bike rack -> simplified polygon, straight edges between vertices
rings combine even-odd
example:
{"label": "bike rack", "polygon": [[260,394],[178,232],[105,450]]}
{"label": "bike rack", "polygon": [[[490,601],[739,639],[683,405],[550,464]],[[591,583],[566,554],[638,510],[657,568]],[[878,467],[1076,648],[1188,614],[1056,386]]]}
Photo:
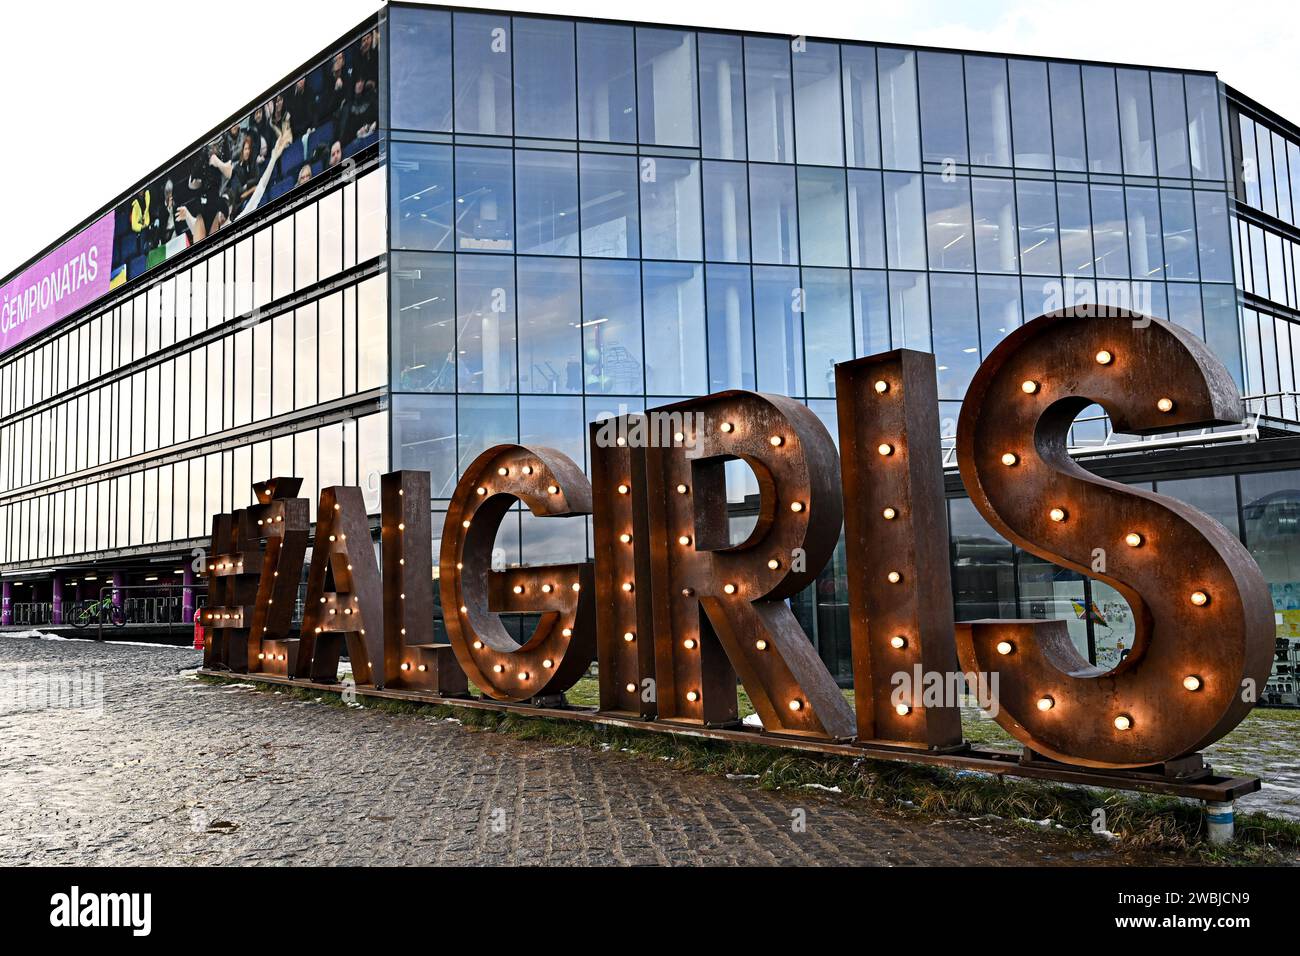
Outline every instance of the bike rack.
{"label": "bike rack", "polygon": [[[156,596],[160,593],[170,596],[174,594],[181,598],[180,608],[184,608],[183,599],[184,585],[129,585],[115,586],[108,584],[100,587],[100,599],[101,603],[110,595],[133,591],[150,591]],[[166,624],[169,638],[176,627],[187,627],[193,630],[194,621],[173,621],[170,614],[165,621],[155,621],[146,623]],[[97,641],[103,641],[103,630],[104,616],[102,611],[97,620]],[[195,608],[196,612],[201,606],[199,598],[207,593],[194,586]],[[126,621],[123,627],[131,622]],[[126,607],[122,605],[124,613]]]}

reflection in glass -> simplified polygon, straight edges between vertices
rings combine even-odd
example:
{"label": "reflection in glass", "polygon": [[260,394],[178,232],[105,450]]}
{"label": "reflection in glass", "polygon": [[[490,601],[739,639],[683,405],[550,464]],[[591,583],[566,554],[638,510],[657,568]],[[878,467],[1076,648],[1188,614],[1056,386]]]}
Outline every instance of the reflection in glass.
{"label": "reflection in glass", "polygon": [[585,153],[580,157],[581,235],[582,254],[588,257],[639,258],[640,252],[636,157]]}
{"label": "reflection in glass", "polygon": [[1124,172],[1130,175],[1155,175],[1155,151],[1151,93],[1146,70],[1118,69],[1117,74],[1118,95]]}
{"label": "reflection in glass", "polygon": [[431,493],[434,498],[449,498],[456,484],[456,420],[453,396],[415,395],[393,395],[390,416],[393,433],[393,468],[427,471],[431,473]]}
{"label": "reflection in glass", "polygon": [[941,275],[930,275],[930,307],[938,385],[939,399],[962,399],[980,360],[975,283],[973,276]]}
{"label": "reflection in glass", "polygon": [[411,392],[449,392],[455,389],[455,365],[453,256],[448,255],[394,252],[390,270],[393,288],[394,375],[394,390]]}
{"label": "reflection in glass", "polygon": [[885,264],[884,200],[880,172],[849,169],[848,174],[848,197],[850,252],[851,266],[863,268],[883,268]]}
{"label": "reflection in glass", "polygon": [[796,122],[796,161],[801,164],[844,165],[844,141],[842,124],[840,55],[838,44],[806,41],[792,52],[794,93],[794,114]]}
{"label": "reflection in glass", "polygon": [[703,167],[705,258],[714,261],[740,262],[748,260],[750,244],[747,166],[741,163],[704,162]]}
{"label": "reflection in glass", "polygon": [[1008,179],[973,178],[971,184],[976,256],[979,270],[985,272],[1017,272],[1018,254],[1015,208],[1014,183]]}
{"label": "reflection in glass", "polygon": [[926,162],[945,163],[968,163],[966,116],[961,92],[963,87],[962,56],[955,54],[922,51],[918,55],[918,61],[923,158]]}
{"label": "reflection in glass", "polygon": [[455,206],[451,188],[451,147],[422,143],[394,143],[389,164],[393,174],[393,248],[423,248],[427,250],[451,250],[452,210]]}
{"label": "reflection in glass", "polygon": [[577,22],[577,34],[579,139],[609,142],[634,142],[636,138],[636,94],[633,64],[633,30],[628,27],[599,23]]}
{"label": "reflection in glass", "polygon": [[508,253],[513,251],[513,174],[510,150],[459,146],[456,151],[456,193],[457,249],[463,251]]}
{"label": "reflection in glass", "polygon": [[745,61],[748,146],[749,157],[752,161],[793,163],[793,113],[790,70],[791,43],[786,39],[746,36],[744,40]]}
{"label": "reflection in glass", "polygon": [[1082,172],[1087,168],[1087,156],[1085,146],[1080,68],[1077,64],[1051,63],[1049,67],[1049,80],[1051,96],[1051,111],[1056,168],[1060,170]]}
{"label": "reflection in glass", "polygon": [[834,266],[848,266],[845,182],[844,170],[800,167],[797,169],[801,260],[805,265]]}
{"label": "reflection in glass", "polygon": [[931,269],[974,271],[974,251],[969,178],[925,175],[925,201],[927,225],[928,258]]}
{"label": "reflection in glass", "polygon": [[511,260],[494,256],[457,256],[457,357],[459,392],[513,392],[516,388],[515,365],[515,318],[514,265]]}
{"label": "reflection in glass", "polygon": [[846,129],[847,165],[851,167],[866,167],[875,168],[880,166],[880,124],[877,91],[877,70],[875,49],[867,46],[842,44],[840,50],[843,80],[844,113]]}
{"label": "reflection in glass", "polygon": [[659,145],[692,147],[699,145],[697,108],[695,32],[641,27],[636,30],[636,47],[638,67],[637,92],[639,107],[639,142]]}
{"label": "reflection in glass", "polygon": [[885,233],[889,267],[896,269],[924,269],[926,265],[926,237],[921,178],[918,174],[886,172],[883,177],[884,189]]}
{"label": "reflection in glass", "polygon": [[915,64],[915,52],[908,50],[880,48],[877,52],[879,75],[879,96],[881,149],[883,165],[887,169],[917,169],[920,165],[920,142]]}
{"label": "reflection in glass", "polygon": [[800,282],[798,269],[778,267],[755,267],[753,271],[755,339],[763,346],[757,350],[758,390],[788,395],[803,395],[802,316],[796,309],[800,298]]}
{"label": "reflection in glass", "polygon": [[852,280],[854,325],[855,329],[855,355],[860,357],[872,355],[887,351],[891,348],[887,274],[883,271],[870,270],[854,270]]}
{"label": "reflection in glass", "polygon": [[568,21],[515,17],[513,23],[515,89],[515,135],[573,139],[576,135],[576,95],[574,61],[574,24]]}
{"label": "reflection in glass", "polygon": [[644,389],[642,346],[640,268],[638,263],[621,261],[583,261],[582,266],[582,322],[586,391],[596,393],[641,393]]}
{"label": "reflection in glass", "polygon": [[751,205],[751,241],[753,262],[787,264],[797,263],[799,255],[795,180],[794,169],[788,166],[751,164],[749,168]]}
{"label": "reflection in glass", "polygon": [[1110,67],[1086,66],[1082,66],[1085,125],[1087,137],[1088,170],[1092,172],[1105,173],[1118,173],[1122,171],[1120,152],[1119,125],[1117,110],[1115,70]]}
{"label": "reflection in glass", "polygon": [[643,290],[646,357],[646,388],[648,393],[662,395],[706,393],[706,339],[702,266],[697,264],[645,262],[643,268]]}
{"label": "reflection in glass", "polygon": [[706,272],[709,371],[709,393],[731,388],[755,389],[754,336],[750,269],[746,266],[708,265]]}
{"label": "reflection in glass", "polygon": [[701,32],[698,36],[699,49],[702,122],[702,150],[705,157],[723,159],[744,159],[746,155],[746,136],[742,42],[738,36]]}
{"label": "reflection in glass", "polygon": [[451,76],[451,37],[450,16],[446,11],[395,7],[389,10],[391,89],[390,98],[391,124],[394,128],[430,131],[450,131],[452,127]]}
{"label": "reflection in glass", "polygon": [[1007,61],[998,57],[965,56],[966,93],[970,143],[970,162],[976,164],[1002,166],[1011,166],[1011,136],[1009,110]]}
{"label": "reflection in glass", "polygon": [[510,39],[510,19],[507,15],[458,12],[454,14],[455,97],[455,127],[458,132],[507,135],[512,134],[512,77]]}
{"label": "reflection in glass", "polygon": [[698,260],[703,257],[702,242],[700,234],[701,208],[699,162],[695,160],[644,157],[641,161],[641,196],[642,254],[645,258]]}
{"label": "reflection in glass", "polygon": [[579,233],[577,159],[576,154],[565,152],[517,150],[515,154],[515,208],[518,251],[522,253],[575,256],[579,254]]}
{"label": "reflection in glass", "polygon": [[807,395],[833,397],[835,393],[834,364],[853,358],[853,339],[849,273],[840,269],[805,269],[803,273],[804,340],[806,367]]}
{"label": "reflection in glass", "polygon": [[577,260],[530,258],[521,258],[517,259],[520,391],[527,393],[580,393],[582,389],[581,334],[578,321],[581,299]]}
{"label": "reflection in glass", "polygon": [[1008,60],[1012,127],[1016,167],[1051,169],[1053,165],[1053,149],[1047,65],[1044,61],[1015,58]]}

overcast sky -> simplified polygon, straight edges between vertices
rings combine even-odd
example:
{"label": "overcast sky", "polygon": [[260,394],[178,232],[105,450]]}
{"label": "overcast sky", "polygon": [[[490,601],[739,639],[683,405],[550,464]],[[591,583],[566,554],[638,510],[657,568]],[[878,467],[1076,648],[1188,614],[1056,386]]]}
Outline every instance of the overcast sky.
{"label": "overcast sky", "polygon": [[[0,94],[0,127],[6,140],[0,156],[0,277],[136,182],[381,6],[376,0],[224,0],[220,4],[190,0],[117,0],[107,3],[45,0],[4,4],[4,92]],[[760,0],[674,0],[616,4],[591,0],[501,0],[485,3],[460,4],[730,28],[1126,62],[1217,71],[1225,82],[1300,123],[1300,16],[1296,0],[1180,0],[890,0],[801,0],[777,3]]]}

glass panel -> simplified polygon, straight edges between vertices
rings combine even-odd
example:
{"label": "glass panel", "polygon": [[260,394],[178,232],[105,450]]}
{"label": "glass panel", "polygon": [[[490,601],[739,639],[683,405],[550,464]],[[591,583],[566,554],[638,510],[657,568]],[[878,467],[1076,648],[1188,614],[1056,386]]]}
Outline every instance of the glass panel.
{"label": "glass panel", "polygon": [[1221,180],[1224,176],[1223,153],[1217,78],[1210,76],[1197,76],[1187,75],[1185,80],[1192,175],[1200,178]]}
{"label": "glass panel", "polygon": [[1126,246],[1125,212],[1123,191],[1120,187],[1095,185],[1091,187],[1094,247],[1096,272],[1098,277],[1127,277],[1129,273]]}
{"label": "glass panel", "polygon": [[1104,173],[1121,173],[1120,148],[1115,71],[1107,67],[1086,66],[1082,68],[1087,138],[1088,171]]}
{"label": "glass panel", "polygon": [[847,166],[876,168],[880,165],[880,126],[877,92],[877,70],[875,49],[871,47],[843,44],[840,49],[843,81],[844,119],[847,131]]}
{"label": "glass panel", "polygon": [[1121,69],[1117,73],[1120,124],[1122,135],[1124,172],[1130,175],[1155,175],[1154,136],[1151,93],[1146,71]]}
{"label": "glass panel", "polygon": [[510,150],[460,147],[456,151],[456,192],[457,248],[462,251],[499,252],[508,253],[513,251],[513,174]]}
{"label": "glass panel", "polygon": [[853,358],[853,340],[849,273],[843,270],[823,269],[803,269],[804,338],[808,395],[831,397],[835,395],[834,364]]}
{"label": "glass panel", "polygon": [[518,251],[522,253],[575,256],[579,254],[579,232],[577,158],[575,153],[519,150],[515,152],[516,228]]}
{"label": "glass panel", "polygon": [[1018,242],[1016,225],[1014,185],[1013,180],[976,178],[971,180],[974,229],[978,270],[988,272],[1017,272]]}
{"label": "glass panel", "polygon": [[389,10],[391,93],[391,123],[394,128],[450,132],[452,115],[451,90],[451,42],[450,15],[443,11],[394,7]]}
{"label": "glass panel", "polygon": [[797,169],[801,259],[805,265],[833,266],[848,266],[845,182],[843,170],[801,167]]}
{"label": "glass panel", "polygon": [[578,64],[578,104],[579,138],[587,140],[621,142],[634,142],[636,135],[636,95],[633,62],[633,32],[631,28],[606,24],[579,22],[577,26]]}
{"label": "glass panel", "polygon": [[476,14],[456,12],[454,18],[455,96],[455,127],[458,132],[509,135],[512,131],[512,74],[510,40],[510,17],[499,14]]}
{"label": "glass panel", "polygon": [[590,392],[623,394],[644,392],[642,350],[641,301],[639,268],[636,262],[606,261],[583,261],[582,266],[582,298],[583,338],[586,390]]}
{"label": "glass panel", "polygon": [[1015,149],[1014,162],[1015,166],[1039,169],[1052,169],[1053,155],[1050,100],[1046,62],[1012,58],[1008,63],[1013,140]]}
{"label": "glass panel", "polygon": [[490,447],[504,443],[518,442],[517,400],[514,396],[460,396],[457,400],[457,445],[458,471],[462,473],[476,458]]}
{"label": "glass panel", "polygon": [[1087,184],[1062,182],[1057,184],[1057,206],[1060,218],[1060,234],[1062,266],[1066,275],[1091,275],[1093,270],[1093,256],[1090,198]]}
{"label": "glass panel", "polygon": [[1194,197],[1197,239],[1201,274],[1204,281],[1232,281],[1232,268],[1226,196],[1220,192],[1196,191]]}
{"label": "glass panel", "polygon": [[976,164],[1006,166],[1012,165],[1007,69],[1007,62],[1001,58],[965,56],[966,94],[970,144],[970,161]]}
{"label": "glass panel", "polygon": [[1151,90],[1153,99],[1157,157],[1159,175],[1173,177],[1190,177],[1191,171],[1188,155],[1188,121],[1184,96],[1183,78],[1181,74],[1156,71],[1150,74]]}
{"label": "glass panel", "polygon": [[[1163,189],[1159,191],[1163,223],[1164,247],[1167,276],[1172,279],[1195,279],[1199,278],[1195,218],[1193,210],[1193,199],[1191,191],[1178,189]],[[1140,277],[1135,267],[1135,275]]]}
{"label": "glass panel", "polygon": [[949,522],[953,564],[952,571],[956,621],[1017,618],[1015,567],[1012,547],[991,528],[968,499],[960,498],[949,501]]}
{"label": "glass panel", "polygon": [[1203,337],[1203,323],[1201,311],[1200,287],[1192,283],[1171,283],[1167,285],[1168,319],[1172,322],[1190,330],[1199,337]]}
{"label": "glass panel", "polygon": [[1019,280],[1013,277],[979,275],[977,286],[981,355],[986,358],[1002,339],[1021,324],[1021,289]]}
{"label": "glass panel", "polygon": [[965,177],[953,177],[926,175],[925,180],[925,197],[927,225],[928,256],[931,269],[965,271],[974,271],[974,251],[969,178]]}
{"label": "glass panel", "polygon": [[844,144],[841,101],[841,80],[838,45],[831,43],[804,41],[793,48],[794,112],[796,123],[796,161],[803,164],[844,165]]}
{"label": "glass panel", "polygon": [[884,194],[885,232],[889,266],[893,268],[924,269],[926,265],[926,234],[920,175],[905,173],[884,173]]}
{"label": "glass panel", "polygon": [[520,391],[528,393],[578,393],[582,391],[581,334],[578,328],[581,301],[578,264],[572,260],[523,258],[517,261],[519,331]]}
{"label": "glass panel", "polygon": [[746,155],[746,134],[742,42],[740,37],[702,32],[698,37],[700,68],[702,122],[702,147],[704,157],[726,159],[744,159]]}
{"label": "glass panel", "polygon": [[930,304],[939,399],[962,399],[980,360],[975,283],[973,276],[935,275],[930,276]]}
{"label": "glass panel", "polygon": [[453,256],[432,254],[394,253],[392,258],[394,354],[394,387],[396,391],[449,392],[456,388]]}
{"label": "glass panel", "polygon": [[[582,399],[578,396],[523,396],[520,401],[520,440],[522,444],[554,448],[564,453],[580,465],[585,461],[585,438],[587,431]],[[570,522],[545,520],[540,525],[564,525]],[[585,552],[573,560],[585,560]],[[529,559],[536,560],[535,552],[530,552]]]}
{"label": "glass panel", "polygon": [[392,242],[394,248],[437,250],[451,250],[452,244],[454,199],[453,194],[451,148],[446,146],[395,142],[391,145],[392,195]]}
{"label": "glass panel", "polygon": [[755,338],[764,345],[757,353],[758,390],[796,396],[803,394],[802,316],[795,310],[801,294],[798,269],[777,267],[765,268],[757,267],[753,270]]}
{"label": "glass panel", "polygon": [[583,255],[602,257],[640,257],[636,157],[587,154],[580,157],[581,233]]}
{"label": "glass panel", "polygon": [[920,52],[918,58],[923,158],[926,162],[945,163],[968,163],[967,134],[963,90],[962,57],[957,54]]}
{"label": "glass panel", "polygon": [[456,482],[456,411],[452,396],[437,396],[393,395],[391,413],[393,437],[393,468],[429,471],[431,476],[431,494],[433,498],[450,497]]}
{"label": "glass panel", "polygon": [[927,275],[923,273],[890,271],[889,276],[889,310],[893,348],[907,347],[923,351],[931,351],[931,342]]}
{"label": "glass panel", "polygon": [[920,142],[918,104],[914,51],[880,48],[877,52],[879,75],[879,95],[881,148],[883,166],[888,169],[918,169],[920,165]]}
{"label": "glass panel", "polygon": [[706,272],[709,370],[709,393],[731,388],[755,389],[754,338],[751,282],[749,267],[709,265]]}
{"label": "glass panel", "polygon": [[514,263],[508,259],[474,256],[458,256],[457,261],[457,286],[456,295],[459,392],[513,392],[516,388],[515,363],[515,320]]}
{"label": "glass panel", "polygon": [[1161,240],[1161,223],[1158,195],[1156,189],[1128,188],[1127,194],[1128,230],[1130,257],[1134,277],[1141,279],[1161,279],[1164,275],[1164,257]]}
{"label": "glass panel", "polygon": [[703,170],[705,255],[708,260],[736,262],[749,260],[750,253],[749,212],[746,164],[738,163],[705,162]]}
{"label": "glass panel", "polygon": [[889,295],[886,272],[880,271],[854,270],[852,279],[855,334],[855,354],[859,356],[869,356],[890,350]]}
{"label": "glass panel", "polygon": [[848,170],[848,200],[851,266],[868,268],[883,268],[885,264],[884,200],[880,173],[872,171]]}
{"label": "glass panel", "polygon": [[643,286],[646,362],[646,390],[650,394],[671,395],[705,393],[707,379],[703,276],[702,267],[694,264],[660,263],[646,262],[643,267]]}
{"label": "glass panel", "polygon": [[768,263],[797,263],[799,254],[798,243],[795,173],[792,167],[754,164],[749,167],[751,204],[751,242],[753,261]]}
{"label": "glass panel", "polygon": [[747,123],[749,158],[756,161],[793,163],[793,111],[791,91],[790,40],[747,36],[744,41],[746,82]]}
{"label": "glass panel", "polygon": [[640,27],[635,31],[638,68],[637,89],[639,108],[639,142],[661,145],[693,147],[699,145],[697,107],[695,36],[694,32]]}
{"label": "glass panel", "polygon": [[1051,110],[1056,169],[1069,171],[1084,171],[1087,167],[1085,146],[1080,68],[1077,64],[1050,63],[1049,68],[1049,78],[1051,95]]}
{"label": "glass panel", "polygon": [[573,139],[577,133],[577,115],[575,73],[574,24],[568,21],[517,17],[513,20],[515,91],[515,134],[521,136]]}
{"label": "glass panel", "polygon": [[698,260],[702,258],[700,177],[698,160],[689,160],[645,157],[640,160],[641,173],[642,255],[646,258]]}

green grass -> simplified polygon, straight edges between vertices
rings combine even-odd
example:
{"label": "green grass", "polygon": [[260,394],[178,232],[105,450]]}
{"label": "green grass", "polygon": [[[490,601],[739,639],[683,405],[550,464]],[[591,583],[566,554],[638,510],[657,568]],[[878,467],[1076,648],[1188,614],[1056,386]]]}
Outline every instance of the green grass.
{"label": "green grass", "polygon": [[[1096,808],[1105,809],[1107,827],[1121,846],[1177,852],[1190,862],[1245,864],[1293,860],[1300,849],[1300,824],[1261,813],[1237,814],[1235,843],[1213,847],[1205,841],[1205,816],[1199,803],[1175,798],[1059,785],[920,765],[796,752],[768,745],[736,743],[576,721],[556,720],[515,712],[364,697],[364,708],[378,712],[455,720],[471,731],[487,731],[564,746],[598,747],[639,759],[667,759],[679,770],[747,776],[754,785],[769,791],[814,785],[839,788],[846,797],[935,816],[998,816],[1013,826],[1048,818],[1077,835],[1089,834]],[[258,683],[259,690],[278,692],[289,698],[345,707],[338,693]],[[1012,740],[990,720],[964,721],[971,740],[1004,744]],[[596,683],[585,677],[567,695],[573,705],[595,706]],[[1268,720],[1283,711],[1256,711],[1242,724]],[[240,682],[240,678],[202,676],[198,679],[213,684]],[[752,712],[752,706],[741,690],[742,712]]]}

